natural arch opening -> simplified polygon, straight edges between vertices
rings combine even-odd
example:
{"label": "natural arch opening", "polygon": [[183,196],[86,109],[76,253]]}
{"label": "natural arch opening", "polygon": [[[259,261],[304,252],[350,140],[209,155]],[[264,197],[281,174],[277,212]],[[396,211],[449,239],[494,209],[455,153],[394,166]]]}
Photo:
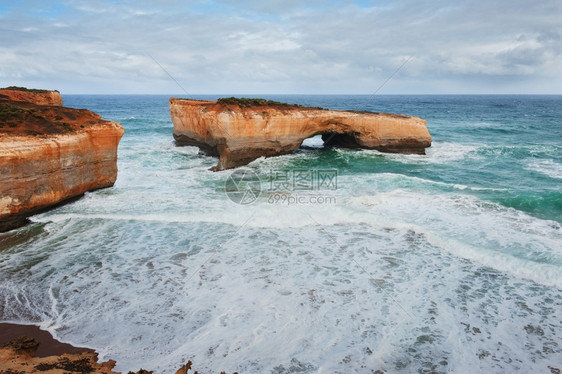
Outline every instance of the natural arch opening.
{"label": "natural arch opening", "polygon": [[300,148],[305,149],[313,150],[318,149],[323,149],[325,145],[321,134],[317,134],[317,135],[312,136],[303,140],[301,144]]}
{"label": "natural arch opening", "polygon": [[324,143],[324,147],[332,147],[353,148],[360,148],[361,146],[357,141],[354,133],[339,133],[330,132],[322,134],[322,139]]}
{"label": "natural arch opening", "polygon": [[323,133],[312,136],[303,140],[300,148],[313,150],[318,149],[335,147],[346,148],[362,148],[362,146],[357,142],[355,133],[344,133],[326,132],[328,133]]}

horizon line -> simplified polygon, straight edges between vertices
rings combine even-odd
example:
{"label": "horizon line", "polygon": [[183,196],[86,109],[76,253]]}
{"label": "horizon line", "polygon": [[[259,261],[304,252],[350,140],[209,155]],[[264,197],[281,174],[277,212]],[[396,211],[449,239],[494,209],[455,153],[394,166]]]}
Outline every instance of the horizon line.
{"label": "horizon line", "polygon": [[371,96],[375,97],[380,96],[562,96],[562,93],[396,93],[388,94],[356,93],[277,93],[194,93],[186,95],[187,94],[171,93],[64,93],[59,91],[61,95],[85,95],[124,96],[172,96],[176,97],[191,96],[219,96],[224,97],[231,96],[240,97],[245,95],[252,96]]}

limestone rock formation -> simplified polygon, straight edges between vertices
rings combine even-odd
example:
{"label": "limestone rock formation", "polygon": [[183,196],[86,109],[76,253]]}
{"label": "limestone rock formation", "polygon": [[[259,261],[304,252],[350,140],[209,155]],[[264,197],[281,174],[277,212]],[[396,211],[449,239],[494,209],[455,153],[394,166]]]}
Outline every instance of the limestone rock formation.
{"label": "limestone rock formation", "polygon": [[124,131],[119,123],[103,120],[100,115],[84,109],[75,109],[62,107],[62,100],[58,91],[47,91],[15,89],[0,89],[0,232],[22,225],[28,216],[44,209],[81,195],[87,191],[113,186],[117,176],[117,148]]}
{"label": "limestone rock formation", "polygon": [[32,89],[27,89],[27,88],[11,86],[0,90],[0,100],[9,100],[13,101],[34,103],[38,105],[44,105],[61,106],[63,105],[63,101],[59,91],[53,90],[55,91]]}
{"label": "limestone rock formation", "polygon": [[394,114],[328,110],[298,106],[268,101],[261,99],[220,99],[216,101],[204,101],[170,98],[170,113],[174,128],[174,136],[177,145],[189,145],[198,146],[205,154],[219,157],[219,164],[212,170],[222,170],[244,165],[262,156],[268,157],[290,153],[301,146],[303,140],[322,133],[325,144],[350,148],[375,149],[384,152],[425,154],[425,148],[431,146],[431,137],[427,129],[425,120],[415,117]]}

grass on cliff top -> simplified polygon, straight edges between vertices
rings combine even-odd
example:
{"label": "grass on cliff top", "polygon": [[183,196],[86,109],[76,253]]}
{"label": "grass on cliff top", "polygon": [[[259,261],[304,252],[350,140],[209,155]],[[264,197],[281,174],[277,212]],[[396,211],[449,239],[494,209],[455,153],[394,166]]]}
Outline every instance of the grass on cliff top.
{"label": "grass on cliff top", "polygon": [[[219,98],[217,101],[218,104],[226,106],[227,105],[236,105],[242,108],[248,108],[258,106],[267,106],[279,108],[304,108],[304,106],[297,104],[291,104],[270,100],[259,98],[242,98],[230,97],[228,98]],[[318,107],[317,109],[324,109]]]}
{"label": "grass on cliff top", "polygon": [[29,89],[24,87],[12,86],[8,86],[10,87],[0,88],[0,90],[12,90],[25,92],[40,93],[45,93],[50,92],[49,90],[39,89]]}
{"label": "grass on cliff top", "polygon": [[19,107],[13,105],[7,104],[2,103],[1,105],[0,103],[0,121],[7,120],[19,115],[25,113],[25,110]]}
{"label": "grass on cliff top", "polygon": [[218,104],[223,105],[237,105],[242,108],[247,108],[255,106],[264,106],[287,107],[300,107],[300,105],[284,103],[276,101],[269,100],[258,98],[242,98],[231,97],[227,98],[219,98],[217,101]]}
{"label": "grass on cliff top", "polygon": [[52,115],[46,110],[25,107],[16,105],[9,103],[0,103],[0,133],[38,136],[36,135],[57,134],[66,134],[74,131],[71,124],[64,122],[65,118],[60,115]]}

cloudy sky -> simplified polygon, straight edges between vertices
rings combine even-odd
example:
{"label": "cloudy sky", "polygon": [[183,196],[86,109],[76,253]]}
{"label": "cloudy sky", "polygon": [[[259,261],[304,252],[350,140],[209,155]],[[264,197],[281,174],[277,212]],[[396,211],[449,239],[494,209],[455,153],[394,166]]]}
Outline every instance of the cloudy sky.
{"label": "cloudy sky", "polygon": [[182,94],[181,85],[189,94],[260,94],[283,93],[322,94],[372,94],[382,85],[379,94],[535,93],[562,94],[562,0],[395,0],[324,1],[320,0],[117,0],[0,0],[0,86],[13,85],[60,90],[63,94],[82,93],[147,93]]}

